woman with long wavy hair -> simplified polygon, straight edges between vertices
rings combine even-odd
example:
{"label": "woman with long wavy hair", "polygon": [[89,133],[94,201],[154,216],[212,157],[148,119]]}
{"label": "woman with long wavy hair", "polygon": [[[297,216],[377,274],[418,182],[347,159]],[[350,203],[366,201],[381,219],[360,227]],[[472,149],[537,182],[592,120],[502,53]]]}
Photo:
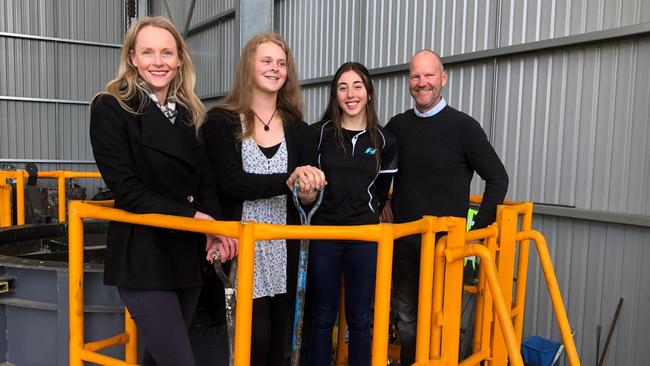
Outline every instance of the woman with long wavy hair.
{"label": "woman with long wavy hair", "polygon": [[[326,185],[324,176],[320,170],[312,166],[316,164],[316,136],[302,118],[299,85],[292,54],[287,44],[279,35],[272,33],[261,33],[249,40],[242,51],[234,85],[221,104],[209,111],[204,130],[205,143],[216,177],[218,197],[227,220],[260,222],[277,224],[300,223],[290,199],[291,186],[288,181],[300,183],[300,200],[309,205],[316,197],[316,189]],[[251,365],[282,365],[288,348],[285,342],[291,322],[290,312],[296,281],[298,244],[290,240],[256,241],[255,252]]]}
{"label": "woman with long wavy hair", "polygon": [[[117,77],[108,83],[105,90],[94,98],[91,105],[90,137],[95,160],[104,180],[114,195],[116,208],[139,214],[157,213],[205,219],[222,218],[215,192],[214,180],[206,154],[197,133],[205,118],[202,104],[194,92],[195,74],[189,50],[179,33],[170,21],[161,17],[144,17],[135,22],[125,34]],[[205,238],[193,233],[114,222],[109,225],[105,263],[104,284],[117,286],[120,295],[136,324],[144,344],[143,365],[195,365],[187,330],[194,313],[202,284],[201,261],[204,246],[210,252],[219,250],[225,260],[236,255],[237,240],[208,234]]]}

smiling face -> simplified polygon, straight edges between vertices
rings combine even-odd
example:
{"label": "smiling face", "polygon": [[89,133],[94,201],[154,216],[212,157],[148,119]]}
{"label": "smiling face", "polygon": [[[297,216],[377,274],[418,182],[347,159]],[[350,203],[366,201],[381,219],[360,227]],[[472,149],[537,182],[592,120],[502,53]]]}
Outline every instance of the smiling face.
{"label": "smiling face", "polygon": [[176,42],[173,36],[168,30],[152,26],[146,26],[137,34],[134,48],[130,52],[130,58],[131,62],[136,68],[140,77],[147,83],[158,98],[161,103],[164,103],[171,83],[174,78],[181,63]]}
{"label": "smiling face", "polygon": [[447,73],[439,59],[436,55],[430,52],[419,52],[411,59],[410,66],[409,87],[410,93],[415,102],[416,108],[421,112],[426,112],[435,106],[441,100],[441,91],[447,82]]}
{"label": "smiling face", "polygon": [[341,74],[337,83],[337,95],[339,107],[340,107],[346,117],[352,117],[363,116],[365,120],[365,111],[368,100],[368,93],[366,88],[360,75],[353,71],[352,69]]}
{"label": "smiling face", "polygon": [[287,77],[287,57],[285,52],[278,44],[271,42],[265,42],[258,45],[253,58],[253,72],[254,76],[253,83],[255,89],[261,92],[274,94],[278,92],[284,84]]}

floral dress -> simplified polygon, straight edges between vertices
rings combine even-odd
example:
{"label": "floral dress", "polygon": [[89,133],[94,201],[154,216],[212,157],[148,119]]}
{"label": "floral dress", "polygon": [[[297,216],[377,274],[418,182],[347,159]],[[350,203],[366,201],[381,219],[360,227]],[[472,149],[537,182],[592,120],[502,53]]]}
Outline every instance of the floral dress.
{"label": "floral dress", "polygon": [[[257,298],[286,293],[286,284],[287,278],[286,274],[287,256],[286,240],[261,240],[256,242],[255,247],[254,281],[253,298]],[[248,173],[261,174],[286,173],[288,164],[288,154],[285,140],[282,141],[278,150],[271,159],[267,158],[253,139],[249,137],[242,141],[242,158],[244,171]],[[287,195],[281,195],[272,197],[243,202],[242,221],[276,224],[286,224],[287,204]]]}

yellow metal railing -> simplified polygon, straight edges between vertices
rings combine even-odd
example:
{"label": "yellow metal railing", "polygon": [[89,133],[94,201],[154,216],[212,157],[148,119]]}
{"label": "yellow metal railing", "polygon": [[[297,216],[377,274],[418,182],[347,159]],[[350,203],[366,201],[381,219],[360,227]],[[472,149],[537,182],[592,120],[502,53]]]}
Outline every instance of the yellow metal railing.
{"label": "yellow metal railing", "polygon": [[[29,175],[25,170],[16,170],[14,171],[0,171],[0,227],[12,226],[11,203],[11,186],[7,183],[7,179],[16,179],[16,225],[23,225],[25,222],[25,180]],[[65,180],[76,178],[102,178],[99,172],[50,171],[49,171],[38,172],[38,178],[53,179],[57,179],[58,205],[58,222],[66,222],[66,201]]]}
{"label": "yellow metal railing", "polygon": [[[465,246],[465,219],[427,217],[411,223],[337,227],[333,226],[315,226],[275,225],[251,223],[217,222],[154,214],[140,215],[87,203],[76,201],[70,204],[69,215],[70,267],[70,364],[78,366],[87,361],[108,365],[133,365],[136,361],[136,331],[132,321],[126,316],[125,332],[108,339],[85,344],[83,337],[84,316],[83,311],[83,218],[100,219],[204,233],[220,234],[239,238],[239,257],[234,361],[236,365],[248,365],[250,361],[250,351],[254,250],[255,240],[286,239],[314,239],[357,240],[377,242],[378,246],[372,349],[372,365],[385,365],[388,345],[388,326],[393,243],[395,238],[422,233],[423,259],[420,273],[434,274],[434,244],[435,232],[447,232],[447,238],[444,243],[444,250],[435,256],[436,267],[440,258],[444,259],[443,286],[435,286],[444,297],[438,313],[436,305],[440,300],[435,296],[421,296],[421,312],[430,311],[428,326],[435,327],[436,331],[428,332],[420,329],[427,326],[425,321],[418,324],[418,362],[425,364],[435,364],[442,359],[446,365],[458,365],[458,338],[460,326],[460,301],[462,294],[462,257],[468,255],[479,255],[485,264],[483,268],[495,305],[495,309],[504,337],[511,365],[523,365],[509,310],[503,298],[493,258],[483,246]],[[126,361],[117,360],[97,353],[99,349],[120,344],[126,344]],[[428,280],[422,277],[420,291],[424,294],[432,294],[431,288],[438,279]],[[428,333],[432,334],[430,343],[419,338]],[[425,347],[435,343],[441,345],[437,349],[432,346],[427,353]],[[488,234],[494,234],[496,228],[488,228]],[[420,319],[427,319],[426,313]],[[436,336],[439,327],[440,335]]]}

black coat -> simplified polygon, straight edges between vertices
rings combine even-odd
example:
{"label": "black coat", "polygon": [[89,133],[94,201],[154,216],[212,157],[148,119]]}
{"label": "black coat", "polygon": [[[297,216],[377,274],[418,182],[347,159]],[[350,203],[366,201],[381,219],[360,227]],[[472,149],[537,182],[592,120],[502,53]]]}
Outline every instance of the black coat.
{"label": "black coat", "polygon": [[[300,224],[299,215],[293,204],[291,193],[286,184],[290,174],[298,166],[310,165],[317,166],[317,139],[319,135],[302,120],[293,120],[285,122],[284,127],[285,138],[288,155],[287,173],[263,174],[248,173],[243,170],[242,153],[242,143],[237,137],[242,131],[240,118],[238,114],[221,108],[215,107],[209,111],[206,123],[203,128],[203,133],[207,153],[216,177],[217,195],[225,220],[240,221],[242,216],[242,209],[244,200],[252,200],[271,197],[284,194],[288,195],[287,202],[287,224]],[[287,292],[291,298],[295,293],[298,259],[299,241],[293,240],[287,240]]]}
{"label": "black coat", "polygon": [[[95,160],[104,181],[114,194],[116,208],[139,214],[155,213],[191,217],[199,210],[220,219],[221,215],[215,193],[214,178],[203,146],[197,139],[193,128],[187,122],[185,110],[179,105],[179,112],[173,125],[156,105],[145,96],[149,102],[142,114],[131,114],[122,109],[113,96],[101,95],[91,105],[90,137]],[[110,222],[108,233],[104,280],[105,284],[137,289],[177,289],[202,285],[200,264],[204,253],[204,235],[116,222]],[[139,101],[135,100],[128,104],[136,107]]]}

